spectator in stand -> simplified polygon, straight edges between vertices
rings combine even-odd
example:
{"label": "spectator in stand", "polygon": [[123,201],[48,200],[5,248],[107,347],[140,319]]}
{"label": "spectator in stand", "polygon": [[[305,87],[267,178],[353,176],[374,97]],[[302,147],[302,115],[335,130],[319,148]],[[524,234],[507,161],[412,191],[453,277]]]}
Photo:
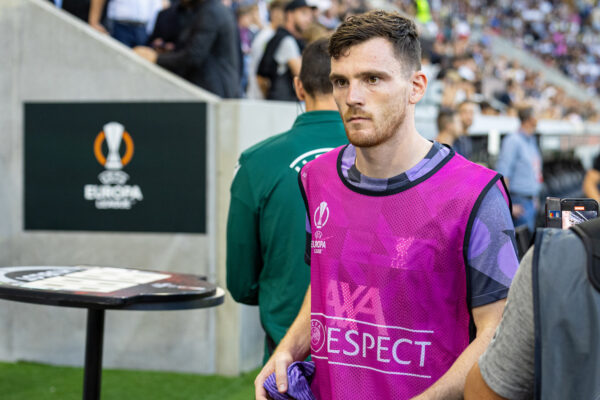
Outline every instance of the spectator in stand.
{"label": "spectator in stand", "polygon": [[583,183],[583,190],[585,197],[591,198],[596,200],[596,201],[600,202],[600,153],[594,160],[593,167],[587,171]]}
{"label": "spectator in stand", "polygon": [[235,98],[240,97],[240,57],[239,36],[233,12],[222,4],[220,0],[181,0],[178,10],[178,17],[181,29],[175,44],[175,50],[159,54],[156,50],[149,47],[139,46],[133,49],[137,54],[149,61],[165,68],[177,74],[195,84],[223,98]]}
{"label": "spectator in stand", "polygon": [[60,8],[66,11],[80,19],[87,22],[88,21],[90,6],[90,0],[48,0],[52,3],[55,4],[57,8]]}
{"label": "spectator in stand", "polygon": [[89,24],[94,28],[102,33],[110,33],[113,38],[130,47],[146,45],[149,34],[153,29],[156,16],[169,3],[162,0],[109,0],[107,8],[107,20],[108,32],[105,27],[101,24],[102,11],[106,4],[107,0],[91,0],[89,16]]}
{"label": "spectator in stand", "polygon": [[458,113],[460,124],[460,132],[454,144],[454,148],[457,153],[468,159],[472,156],[473,151],[471,138],[467,135],[469,135],[468,131],[473,122],[475,113],[475,104],[471,101],[467,100],[458,105]]}
{"label": "spectator in stand", "polygon": [[323,25],[313,22],[305,31],[303,36],[307,44],[309,44],[316,40],[330,36],[331,32],[327,30]]}
{"label": "spectator in stand", "polygon": [[526,225],[532,234],[535,230],[535,221],[537,213],[537,206],[542,180],[542,161],[540,151],[534,134],[537,126],[537,120],[533,108],[529,107],[518,111],[519,118],[521,125],[518,132],[510,134],[503,140],[500,153],[497,160],[496,169],[504,178],[511,195],[513,208],[512,213],[515,227]]}
{"label": "spectator in stand", "polygon": [[285,6],[285,25],[277,28],[276,32],[267,45],[263,56],[260,62],[257,75],[268,80],[268,88],[261,86],[266,98],[272,100],[297,101],[293,85],[293,78],[299,74],[301,62],[301,52],[304,47],[303,32],[311,25],[313,18],[313,7],[309,6],[305,0],[293,0]]}
{"label": "spectator in stand", "polygon": [[437,142],[451,146],[453,146],[460,132],[460,124],[457,117],[456,113],[452,109],[446,108],[441,108],[438,113],[437,120],[438,136],[437,134],[436,140]]}
{"label": "spectator in stand", "polygon": [[180,5],[178,0],[173,0],[171,6],[161,11],[157,16],[153,31],[148,40],[148,45],[150,46],[159,53],[161,53],[175,50],[175,43],[179,34],[181,29],[179,25],[180,22],[178,17]]}
{"label": "spectator in stand", "polygon": [[257,33],[252,42],[250,52],[250,59],[248,75],[248,82],[247,97],[251,99],[264,99],[264,95],[259,85],[256,74],[266,46],[275,33],[276,29],[284,24],[285,20],[285,13],[284,9],[286,4],[286,0],[273,0],[269,5],[269,12],[270,24],[265,26]]}
{"label": "spectator in stand", "polygon": [[498,116],[500,112],[487,101],[482,101],[480,104],[480,110],[482,115],[491,116]]}
{"label": "spectator in stand", "polygon": [[248,81],[251,52],[251,44],[256,33],[257,27],[261,24],[258,7],[253,1],[249,4],[240,4],[236,11],[238,26],[240,37],[242,64],[241,89],[242,93],[245,93],[248,85]]}

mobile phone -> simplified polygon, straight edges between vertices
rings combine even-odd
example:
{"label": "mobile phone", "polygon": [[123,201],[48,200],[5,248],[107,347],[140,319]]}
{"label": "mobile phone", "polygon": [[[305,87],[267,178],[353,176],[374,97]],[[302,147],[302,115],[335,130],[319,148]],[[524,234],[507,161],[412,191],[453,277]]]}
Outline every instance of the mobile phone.
{"label": "mobile phone", "polygon": [[578,224],[598,217],[598,203],[593,199],[585,198],[560,199],[562,228],[567,229],[576,224]]}
{"label": "mobile phone", "polygon": [[573,225],[598,217],[598,204],[595,200],[587,198],[569,198],[563,199],[552,197],[547,197],[545,213],[546,219],[546,227],[567,229]]}

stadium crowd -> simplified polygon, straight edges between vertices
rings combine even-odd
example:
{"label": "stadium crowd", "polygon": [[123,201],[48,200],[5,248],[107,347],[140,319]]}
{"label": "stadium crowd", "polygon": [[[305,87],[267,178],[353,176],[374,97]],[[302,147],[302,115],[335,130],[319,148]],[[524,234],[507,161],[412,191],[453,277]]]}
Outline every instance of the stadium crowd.
{"label": "stadium crowd", "polygon": [[[518,108],[533,106],[541,119],[567,119],[573,121],[598,121],[599,116],[592,103],[570,98],[563,89],[547,83],[542,73],[530,70],[513,61],[497,56],[492,59],[491,45],[493,36],[501,36],[538,57],[549,67],[556,68],[587,89],[592,96],[597,93],[598,79],[598,26],[597,19],[600,14],[593,6],[596,1],[560,2],[501,1],[497,2],[473,0],[468,2],[454,1],[443,2],[431,1],[431,21],[425,21],[426,30],[435,38],[432,44],[432,63],[438,63],[441,67],[445,88],[443,106],[449,106],[456,92],[470,94],[472,99],[485,103],[489,102],[506,115],[516,116]],[[407,12],[417,13],[410,4],[399,4]],[[446,71],[452,72],[446,77]],[[564,38],[566,46],[562,46]]]}
{"label": "stadium crowd", "polygon": [[[303,1],[265,0],[156,0],[152,1],[132,0],[49,0],[84,19],[100,32],[107,33],[129,46],[139,55],[222,97],[239,97],[296,101],[291,82],[300,64],[300,55],[304,45],[329,34],[348,16],[366,11],[375,4],[366,0],[307,0]],[[441,80],[442,96],[437,101],[441,107],[454,109],[466,100],[476,103],[482,114],[517,116],[520,108],[533,107],[539,119],[564,119],[575,122],[600,120],[600,115],[592,103],[569,97],[563,89],[547,82],[542,73],[525,68],[516,61],[492,55],[490,37],[496,35],[506,38],[586,87],[590,94],[597,94],[600,89],[600,41],[600,9],[596,7],[596,0],[535,2],[531,0],[509,1],[472,0],[468,1],[430,1],[392,0],[376,5],[396,8],[420,22],[423,44],[423,64],[430,80]],[[276,46],[264,57],[266,48],[275,36],[283,44]],[[284,28],[285,32],[275,35],[279,28]],[[291,36],[283,41],[282,36]]]}

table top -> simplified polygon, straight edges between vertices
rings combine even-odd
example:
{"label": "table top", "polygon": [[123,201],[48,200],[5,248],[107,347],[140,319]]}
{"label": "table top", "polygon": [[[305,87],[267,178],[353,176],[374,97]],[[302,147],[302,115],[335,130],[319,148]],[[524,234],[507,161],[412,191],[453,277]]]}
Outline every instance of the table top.
{"label": "table top", "polygon": [[205,277],[187,274],[153,271],[131,268],[100,267],[94,266],[15,266],[13,267],[0,267],[0,299],[40,304],[70,307],[80,307],[96,309],[149,310],[176,310],[211,307],[223,303],[225,291],[207,282]]}

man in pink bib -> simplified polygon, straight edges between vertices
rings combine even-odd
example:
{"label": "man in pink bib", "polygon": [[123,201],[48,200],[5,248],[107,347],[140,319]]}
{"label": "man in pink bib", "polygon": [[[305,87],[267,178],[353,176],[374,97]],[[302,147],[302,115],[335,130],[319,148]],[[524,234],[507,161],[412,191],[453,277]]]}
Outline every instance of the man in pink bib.
{"label": "man in pink bib", "polygon": [[518,266],[514,242],[514,231],[508,207],[509,199],[499,174],[468,161],[449,148],[426,140],[417,132],[414,121],[415,105],[424,95],[428,80],[420,69],[420,48],[415,23],[395,13],[376,11],[348,18],[331,37],[329,47],[333,93],[342,117],[350,144],[336,149],[306,164],[298,176],[307,209],[307,258],[311,266],[311,284],[297,318],[255,381],[257,399],[267,399],[262,382],[274,372],[278,388],[283,394],[287,389],[286,369],[291,363],[311,355],[316,367],[311,389],[317,399],[461,399],[467,373],[487,346],[501,318],[508,287]]}

